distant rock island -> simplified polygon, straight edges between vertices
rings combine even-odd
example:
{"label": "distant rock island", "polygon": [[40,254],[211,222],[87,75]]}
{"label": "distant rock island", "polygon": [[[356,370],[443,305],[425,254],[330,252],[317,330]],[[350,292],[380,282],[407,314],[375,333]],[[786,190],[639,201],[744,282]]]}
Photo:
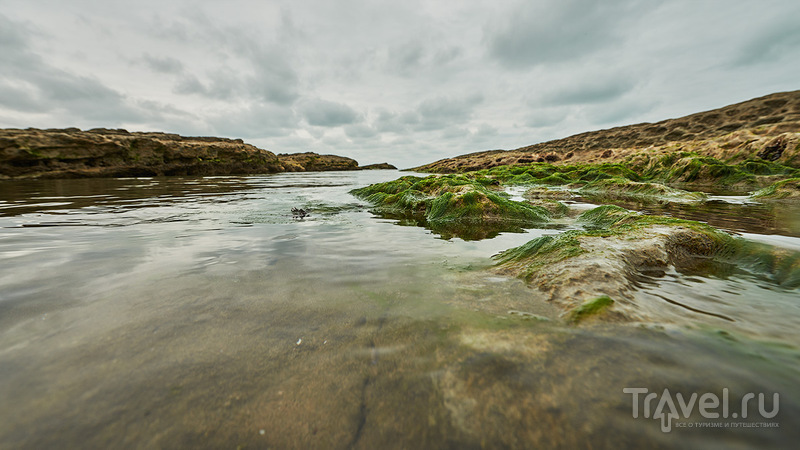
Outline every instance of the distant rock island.
{"label": "distant rock island", "polygon": [[[0,129],[0,179],[35,178],[134,177],[153,176],[257,174],[283,172],[372,169],[377,165],[360,167],[354,159],[333,155],[321,155],[314,153],[284,154],[278,155],[245,143],[240,139],[209,137],[186,137],[175,134],[156,132],[131,132],[121,129],[98,128],[86,131],[75,128],[45,129]],[[395,169],[391,165],[384,163],[376,168]]]}
{"label": "distant rock island", "polygon": [[774,94],[713,110],[653,123],[644,123],[578,134],[562,139],[532,145],[513,150],[496,150],[473,153],[437,161],[412,169],[424,172],[449,173],[464,172],[508,165],[518,165],[540,162],[556,164],[576,164],[632,161],[637,158],[651,158],[663,155],[690,152],[732,163],[755,159],[777,162],[790,167],[800,168],[800,90]]}

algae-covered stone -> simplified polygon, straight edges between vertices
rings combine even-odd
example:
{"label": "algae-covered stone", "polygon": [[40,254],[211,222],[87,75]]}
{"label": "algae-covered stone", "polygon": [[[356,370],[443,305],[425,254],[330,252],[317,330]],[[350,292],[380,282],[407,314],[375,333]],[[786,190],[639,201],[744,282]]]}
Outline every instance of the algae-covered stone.
{"label": "algae-covered stone", "polygon": [[642,296],[639,291],[642,278],[658,277],[673,269],[682,272],[716,274],[721,269],[747,271],[765,276],[784,289],[800,288],[800,253],[742,239],[703,223],[669,217],[644,215],[615,206],[605,205],[580,214],[577,221],[585,230],[571,230],[557,235],[536,238],[521,246],[507,250],[495,256],[498,273],[517,276],[547,295],[549,300],[562,309],[576,322],[574,314],[586,315],[590,307],[581,308],[584,303],[604,295],[614,299],[614,307],[596,318],[603,321],[652,322],[672,321],[681,314],[653,296]]}
{"label": "algae-covered stone", "polygon": [[489,189],[497,184],[496,180],[480,176],[449,175],[422,177],[406,176],[394,181],[376,184],[351,191],[352,194],[373,204],[377,213],[402,215],[416,219],[445,237],[456,236],[466,239],[481,239],[503,231],[519,231],[524,228],[540,225],[550,220],[551,213],[545,208],[511,200],[499,192]]}
{"label": "algae-covered stone", "polygon": [[658,183],[632,181],[624,178],[615,177],[596,181],[589,183],[577,191],[582,195],[599,199],[607,198],[641,201],[664,202],[700,202],[708,198],[706,194],[699,192],[691,192],[674,188]]}
{"label": "algae-covered stone", "polygon": [[609,307],[614,304],[614,300],[607,295],[603,295],[583,303],[578,307],[569,312],[569,317],[572,322],[578,323],[590,317],[600,314]]}
{"label": "algae-covered stone", "polygon": [[800,177],[783,180],[775,183],[766,188],[759,190],[752,195],[752,198],[762,200],[790,200],[795,201],[800,200]]}
{"label": "algae-covered stone", "polygon": [[545,209],[550,213],[552,218],[559,218],[563,217],[567,215],[569,211],[569,207],[565,204],[561,202],[556,200],[544,199],[531,199],[527,202],[534,206],[541,207]]}

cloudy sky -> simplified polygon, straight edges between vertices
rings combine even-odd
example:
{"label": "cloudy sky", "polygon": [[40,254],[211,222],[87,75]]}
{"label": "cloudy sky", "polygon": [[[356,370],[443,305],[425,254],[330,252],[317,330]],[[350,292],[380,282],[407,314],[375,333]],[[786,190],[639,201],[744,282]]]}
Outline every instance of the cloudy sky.
{"label": "cloudy sky", "polygon": [[388,161],[404,168],[467,152],[501,148],[510,149],[594,129],[669,118],[718,107],[775,92],[800,89],[800,3],[796,0],[491,0],[378,1],[374,0],[190,0],[0,0],[0,128],[101,127],[235,137],[277,153],[305,151],[346,155],[365,163]]}

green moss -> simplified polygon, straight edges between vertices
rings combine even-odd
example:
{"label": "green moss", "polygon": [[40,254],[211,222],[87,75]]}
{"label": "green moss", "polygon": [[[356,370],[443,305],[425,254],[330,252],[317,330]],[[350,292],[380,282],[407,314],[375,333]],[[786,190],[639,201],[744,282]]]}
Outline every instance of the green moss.
{"label": "green moss", "polygon": [[573,230],[554,236],[543,236],[534,239],[521,246],[506,250],[493,257],[499,265],[511,269],[518,269],[522,278],[529,279],[532,274],[541,267],[547,265],[561,261],[565,259],[577,256],[585,252],[581,247],[577,237],[584,233],[578,230]]}
{"label": "green moss", "polygon": [[550,213],[552,218],[559,218],[563,217],[567,215],[569,211],[569,207],[565,204],[559,201],[550,199],[529,199],[528,202],[530,205],[541,207],[545,209]]}
{"label": "green moss", "polygon": [[587,229],[606,229],[624,220],[634,219],[637,214],[624,208],[612,205],[604,205],[585,212],[578,216],[577,222],[582,225]]}
{"label": "green moss", "polygon": [[607,295],[603,295],[592,300],[587,301],[571,311],[569,315],[570,319],[573,323],[578,323],[590,317],[598,315],[614,304],[614,300]]}
{"label": "green moss", "polygon": [[800,198],[800,177],[783,180],[775,183],[754,193],[751,197],[758,199],[777,199]]}
{"label": "green moss", "polygon": [[612,199],[626,199],[640,201],[703,201],[708,197],[704,194],[699,192],[690,192],[669,187],[659,183],[639,182],[635,182],[624,178],[616,177],[615,178],[605,179],[592,182],[584,186],[578,191],[581,195],[601,199],[607,198]]}
{"label": "green moss", "polygon": [[651,163],[644,172],[647,179],[652,180],[658,180],[665,183],[681,183],[701,185],[712,185],[722,187],[749,186],[757,186],[759,182],[759,177],[780,175],[789,177],[800,175],[799,170],[774,162],[757,159],[749,159],[737,164],[729,164],[714,158],[690,152],[681,152],[675,154],[665,155]]}

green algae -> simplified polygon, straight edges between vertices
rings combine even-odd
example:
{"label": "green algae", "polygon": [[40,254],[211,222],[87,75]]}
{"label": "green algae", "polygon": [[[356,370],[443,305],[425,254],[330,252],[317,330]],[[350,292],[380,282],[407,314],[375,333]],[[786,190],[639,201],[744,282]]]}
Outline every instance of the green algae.
{"label": "green algae", "polygon": [[514,269],[519,272],[521,278],[528,280],[539,268],[585,253],[585,250],[581,248],[578,238],[586,233],[580,230],[571,230],[554,236],[548,235],[536,238],[520,246],[503,251],[493,257],[499,266],[503,266],[507,269]]}
{"label": "green algae", "polygon": [[585,302],[576,308],[572,310],[569,314],[570,321],[574,323],[579,323],[590,317],[600,314],[614,304],[614,300],[605,294],[601,296]]}
{"label": "green algae", "polygon": [[668,201],[701,202],[707,198],[706,194],[699,192],[691,192],[670,187],[659,183],[643,182],[636,182],[625,178],[617,177],[590,182],[577,191],[583,196],[588,196],[596,198],[623,199],[641,201]]}
{"label": "green algae", "polygon": [[569,207],[565,204],[559,201],[550,199],[527,199],[528,203],[534,206],[542,207],[543,208],[550,212],[552,218],[561,218],[566,216],[569,211]]}
{"label": "green algae", "polygon": [[534,184],[557,185],[563,185],[577,183],[581,184],[608,178],[622,177],[636,181],[640,180],[640,176],[634,171],[622,164],[614,163],[573,165],[556,165],[548,163],[532,163],[527,165],[501,166],[477,171],[475,174],[495,179],[506,185]]}
{"label": "green algae", "polygon": [[670,262],[680,270],[716,274],[721,270],[721,265],[767,275],[770,281],[783,288],[794,289],[800,286],[800,252],[786,250],[740,238],[700,222],[663,216],[644,215],[612,205],[604,205],[582,213],[576,221],[584,230],[571,230],[555,236],[544,236],[534,239],[523,245],[502,252],[494,257],[498,265],[516,271],[524,279],[529,280],[534,273],[545,266],[586,253],[580,243],[580,238],[605,237],[620,237],[626,239],[636,239],[645,235],[655,226],[683,228],[665,236],[665,242],[670,258]]}
{"label": "green algae", "polygon": [[[649,195],[665,195],[653,184],[711,186],[726,188],[742,188],[762,186],[769,183],[763,180],[778,177],[800,177],[800,170],[776,162],[757,159],[749,159],[736,163],[728,162],[691,152],[682,151],[653,157],[641,153],[619,163],[554,165],[548,162],[500,166],[467,173],[496,180],[505,185],[541,185],[560,186],[571,185],[578,187],[599,182],[603,180],[616,180],[605,187],[611,188],[615,184],[622,184],[622,180],[633,182],[651,183],[651,186],[637,187],[641,191],[634,194],[648,195],[648,187],[654,189]],[[676,195],[678,192],[668,191],[666,195]]]}
{"label": "green algae", "polygon": [[414,219],[446,238],[455,236],[467,239],[481,239],[503,231],[520,231],[525,227],[531,227],[541,225],[549,220],[551,213],[545,208],[511,200],[502,192],[493,191],[491,188],[497,185],[497,180],[474,174],[468,176],[462,175],[428,176],[424,178],[411,176],[402,177],[397,180],[372,185],[351,191],[354,196],[370,202],[377,213],[402,216]]}
{"label": "green algae", "polygon": [[800,170],[775,162],[756,159],[749,159],[735,164],[731,164],[709,156],[704,156],[691,152],[682,152],[657,158],[653,158],[635,168],[642,171],[645,178],[669,184],[680,184],[723,187],[729,188],[758,186],[766,184],[762,181],[765,177],[792,177],[800,174]]}
{"label": "green algae", "polygon": [[769,186],[754,193],[751,197],[757,199],[800,199],[800,177],[796,177],[776,182]]}

